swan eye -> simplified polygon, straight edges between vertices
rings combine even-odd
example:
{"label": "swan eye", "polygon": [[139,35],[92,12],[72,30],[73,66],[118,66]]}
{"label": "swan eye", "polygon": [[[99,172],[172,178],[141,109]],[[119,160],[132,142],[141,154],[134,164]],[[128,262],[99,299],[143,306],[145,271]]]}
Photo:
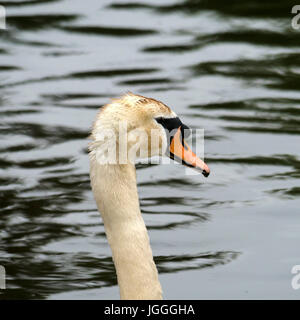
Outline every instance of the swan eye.
{"label": "swan eye", "polygon": [[182,136],[188,137],[190,135],[191,131],[191,130],[189,127],[182,123],[179,117],[171,118],[169,118],[159,117],[154,119],[160,124],[170,133],[175,129],[178,129],[180,126],[181,130]]}

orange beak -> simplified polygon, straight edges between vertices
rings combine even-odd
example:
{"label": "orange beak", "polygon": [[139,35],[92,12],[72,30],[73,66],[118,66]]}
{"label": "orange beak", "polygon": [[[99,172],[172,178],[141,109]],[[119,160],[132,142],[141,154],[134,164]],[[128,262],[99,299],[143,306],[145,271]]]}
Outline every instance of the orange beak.
{"label": "orange beak", "polygon": [[171,142],[170,147],[170,157],[175,160],[189,167],[191,167],[201,171],[204,176],[206,177],[210,174],[210,170],[206,163],[199,158],[193,153],[191,149],[182,137],[181,128],[182,127],[179,127]]}

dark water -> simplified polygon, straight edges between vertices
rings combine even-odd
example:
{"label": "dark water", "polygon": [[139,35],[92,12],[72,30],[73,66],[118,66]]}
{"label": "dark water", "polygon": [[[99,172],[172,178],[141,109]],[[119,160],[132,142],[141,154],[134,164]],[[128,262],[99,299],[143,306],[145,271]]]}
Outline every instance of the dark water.
{"label": "dark water", "polygon": [[152,246],[166,298],[218,299],[223,298],[300,298],[300,292],[291,288],[291,268],[300,262],[300,200],[300,158],[299,154],[300,110],[300,31],[291,29],[291,8],[295,3],[288,1],[223,1],[219,0],[187,1],[176,0],[150,1],[15,0],[1,2],[7,9],[7,30],[0,30],[0,183],[1,216],[0,221],[0,265],[5,266],[7,275],[6,290],[0,290],[0,298],[49,299],[106,299],[119,297],[114,268],[101,221],[89,184],[87,146],[90,127],[99,107],[128,90],[161,100],[173,108],[184,121],[193,128],[205,128],[205,156],[213,174],[206,180],[200,175],[187,176],[182,168],[176,165],[139,166],[138,175],[141,206],[150,234]]}

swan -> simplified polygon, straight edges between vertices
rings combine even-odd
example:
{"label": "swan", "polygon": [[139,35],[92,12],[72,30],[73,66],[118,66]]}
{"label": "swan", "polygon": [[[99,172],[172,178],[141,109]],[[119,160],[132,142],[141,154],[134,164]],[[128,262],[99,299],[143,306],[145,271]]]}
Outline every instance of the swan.
{"label": "swan", "polygon": [[[92,129],[89,146],[90,172],[91,186],[98,209],[101,214],[107,239],[111,248],[114,265],[116,270],[121,299],[132,300],[147,300],[162,299],[162,290],[154,260],[146,227],[140,211],[136,179],[135,160],[140,156],[133,154],[132,149],[136,150],[137,141],[140,148],[149,157],[167,155],[173,159],[201,171],[204,176],[208,176],[210,171],[207,165],[193,153],[182,137],[187,128],[170,108],[160,101],[129,92],[120,98],[114,99],[108,104],[101,108],[95,119]],[[115,156],[114,161],[109,158],[108,154]],[[122,149],[120,144],[125,141]],[[123,128],[120,124],[126,124]],[[155,144],[151,142],[159,141]]]}

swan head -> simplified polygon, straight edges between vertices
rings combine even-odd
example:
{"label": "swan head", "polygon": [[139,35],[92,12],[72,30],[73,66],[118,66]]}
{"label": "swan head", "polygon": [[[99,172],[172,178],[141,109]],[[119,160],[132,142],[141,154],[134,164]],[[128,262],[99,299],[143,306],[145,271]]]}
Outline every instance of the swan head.
{"label": "swan head", "polygon": [[189,135],[190,130],[168,106],[157,100],[128,92],[127,94],[118,99],[113,99],[112,102],[101,108],[95,120],[90,138],[92,140],[89,146],[90,156],[95,158],[98,163],[105,164],[125,164],[129,162],[133,162],[139,158],[150,158],[154,156],[162,156],[166,155],[178,162],[201,171],[206,178],[209,175],[210,171],[207,165],[199,158],[195,155],[185,141],[183,137]]}

